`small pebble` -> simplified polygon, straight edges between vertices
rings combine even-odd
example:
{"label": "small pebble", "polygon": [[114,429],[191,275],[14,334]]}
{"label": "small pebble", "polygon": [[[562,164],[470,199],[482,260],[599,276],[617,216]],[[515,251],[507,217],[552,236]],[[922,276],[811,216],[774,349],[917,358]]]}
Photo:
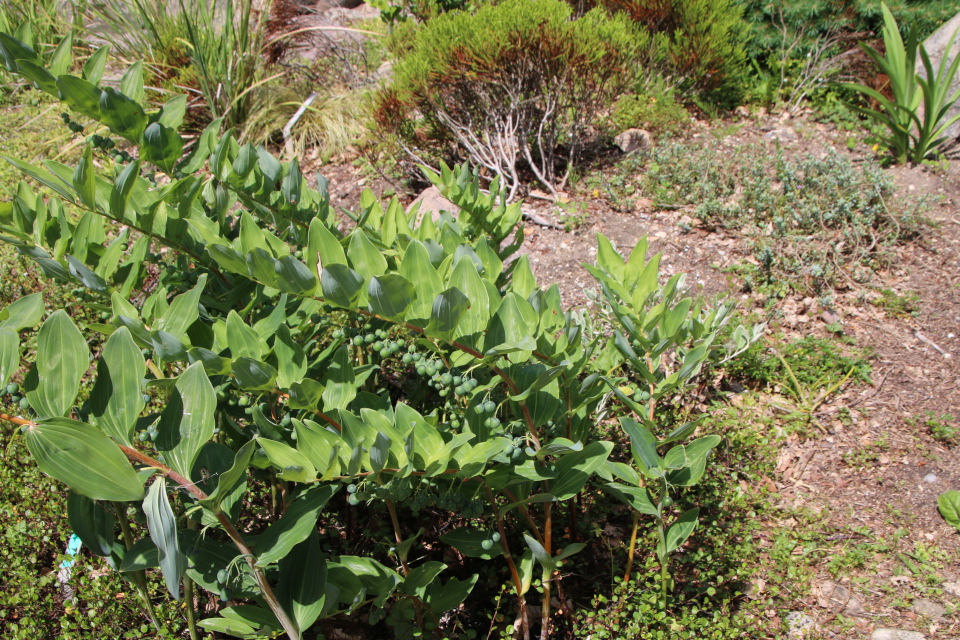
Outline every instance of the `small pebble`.
{"label": "small pebble", "polygon": [[923,477],[923,482],[930,484],[936,483],[938,479],[936,475],[932,473],[928,474]]}

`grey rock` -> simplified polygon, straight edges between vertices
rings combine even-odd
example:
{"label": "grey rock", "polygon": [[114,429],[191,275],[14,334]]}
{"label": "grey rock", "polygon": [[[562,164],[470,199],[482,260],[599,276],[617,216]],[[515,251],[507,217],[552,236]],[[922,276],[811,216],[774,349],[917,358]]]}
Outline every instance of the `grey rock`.
{"label": "grey rock", "polygon": [[817,598],[819,606],[834,612],[842,612],[847,615],[863,615],[865,611],[861,603],[848,588],[837,584],[831,581],[826,581],[817,586]]}
{"label": "grey rock", "polygon": [[945,582],[942,586],[943,590],[947,593],[951,595],[956,597],[960,597],[960,582]]}
{"label": "grey rock", "polygon": [[[960,50],[960,38],[955,40],[950,51],[946,51],[947,43],[960,26],[960,13],[958,13],[925,40],[923,44],[928,54],[935,73],[939,68],[945,54],[951,63]],[[960,137],[960,122],[955,122],[946,131],[946,138],[955,138]],[[948,110],[944,117],[945,122],[960,113],[960,100]],[[948,91],[948,95],[956,92],[960,87],[960,73],[954,79]],[[916,67],[918,74],[925,78],[926,74],[918,52]],[[922,106],[918,117],[923,118]]]}
{"label": "grey rock", "polygon": [[936,475],[932,473],[929,473],[923,477],[923,482],[930,484],[936,483],[938,479]]}
{"label": "grey rock", "polygon": [[928,599],[918,599],[913,601],[913,611],[918,614],[935,620],[943,617],[946,613],[946,608],[941,604]]}
{"label": "grey rock", "polygon": [[787,127],[778,129],[774,129],[763,136],[768,140],[793,140],[797,139],[797,135],[794,129]]}
{"label": "grey rock", "polygon": [[838,312],[831,309],[827,309],[822,312],[821,318],[825,324],[831,325],[836,323],[840,321],[840,316]]}
{"label": "grey rock", "polygon": [[871,640],[927,640],[923,634],[918,632],[895,629],[891,629],[881,628],[874,631],[871,636]]}
{"label": "grey rock", "polygon": [[407,216],[418,207],[418,211],[417,224],[428,211],[434,222],[438,221],[442,212],[446,211],[457,217],[460,211],[459,207],[443,197],[436,186],[431,186],[419,195],[406,210]]}
{"label": "grey rock", "polygon": [[624,153],[631,153],[652,148],[652,139],[649,133],[643,129],[633,128],[624,131],[615,137],[614,142]]}
{"label": "grey rock", "polygon": [[817,632],[818,626],[814,619],[805,613],[798,611],[792,611],[785,618],[788,628],[790,638],[803,638]]}

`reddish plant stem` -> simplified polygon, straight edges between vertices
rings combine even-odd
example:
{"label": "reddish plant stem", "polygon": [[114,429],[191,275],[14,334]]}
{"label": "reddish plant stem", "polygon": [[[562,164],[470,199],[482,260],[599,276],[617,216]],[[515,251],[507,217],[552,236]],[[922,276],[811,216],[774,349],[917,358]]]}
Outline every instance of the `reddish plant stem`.
{"label": "reddish plant stem", "polygon": [[[524,517],[533,533],[541,544],[544,544],[544,539],[525,505],[520,505],[518,509]],[[517,498],[507,489],[505,487],[502,491],[512,503],[518,502]]]}
{"label": "reddish plant stem", "polygon": [[[541,640],[547,640],[549,637],[551,594],[550,583],[552,579],[552,571],[548,578],[543,584],[542,617]],[[552,556],[552,504],[548,502],[544,506],[545,514],[544,537],[544,548],[548,556]]]}
{"label": "reddish plant stem", "polygon": [[[251,549],[243,541],[241,536],[227,517],[218,510],[217,518],[227,534],[243,556],[252,570],[255,580],[270,608],[290,638],[300,638],[299,629],[283,609],[272,590],[263,572],[257,565]],[[200,500],[206,499],[207,495],[189,480],[155,459],[131,447],[117,445],[129,460],[158,470]],[[18,417],[0,413],[0,419],[22,426],[42,428],[40,424]]]}
{"label": "reddish plant stem", "polygon": [[511,555],[504,525],[493,492],[484,481],[483,485],[496,518],[497,523],[503,549],[503,554],[506,559],[514,581],[516,591],[518,598],[521,617],[521,624],[524,636],[524,640],[530,640],[530,630],[521,578]]}
{"label": "reddish plant stem", "polygon": [[[272,590],[261,568],[257,566],[252,550],[244,543],[239,533],[227,517],[218,509],[216,516],[222,527],[243,556],[253,573],[255,580],[270,608],[290,638],[299,638],[300,634],[297,626],[289,617],[280,604]],[[192,482],[156,460],[130,447],[118,445],[122,452],[131,460],[159,470],[163,474],[173,480],[199,500],[207,499],[207,495]]]}

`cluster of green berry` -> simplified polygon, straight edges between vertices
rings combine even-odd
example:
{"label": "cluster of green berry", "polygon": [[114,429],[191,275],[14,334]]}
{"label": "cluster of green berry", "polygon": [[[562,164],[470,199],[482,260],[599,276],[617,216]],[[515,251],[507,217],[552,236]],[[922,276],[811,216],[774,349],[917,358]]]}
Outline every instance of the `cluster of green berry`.
{"label": "cluster of green berry", "polygon": [[[476,404],[474,410],[477,415],[492,414],[496,412],[497,407],[496,403],[491,400]],[[500,426],[500,420],[492,415],[487,417],[484,423],[487,428],[494,429]]]}
{"label": "cluster of green berry", "polygon": [[633,401],[638,403],[645,402],[650,399],[650,395],[649,391],[643,391],[638,389],[633,395],[632,398]]}
{"label": "cluster of green berry", "polygon": [[525,446],[522,440],[518,439],[512,444],[507,446],[503,453],[505,457],[509,459],[514,464],[521,464],[529,457],[533,457],[536,453],[530,446]]}
{"label": "cluster of green berry", "polygon": [[483,514],[486,504],[484,501],[475,496],[471,496],[460,491],[452,490],[441,494],[437,497],[436,502],[437,507],[444,510],[461,514],[464,518],[475,518],[479,517]]}
{"label": "cluster of green berry", "polygon": [[231,584],[231,574],[225,569],[221,569],[217,574],[217,581],[221,586],[219,594],[221,600],[225,602],[231,600],[234,594],[232,589],[229,585]]}
{"label": "cluster of green berry", "polygon": [[352,483],[347,486],[348,504],[355,506],[365,501],[373,499],[388,500],[405,503],[411,496],[413,492],[412,484],[408,478],[395,478],[381,485],[374,486],[367,490],[365,486],[360,488],[357,484]]}
{"label": "cluster of green berry", "polygon": [[90,138],[90,144],[96,149],[100,149],[103,151],[108,152],[116,146],[113,139],[95,134]]}
{"label": "cluster of green berry", "polygon": [[24,396],[19,395],[20,389],[19,385],[16,383],[9,383],[3,390],[1,395],[6,395],[10,396],[10,401],[14,404],[18,405],[21,410],[25,411],[29,410],[30,406],[28,399]]}
{"label": "cluster of green berry", "polygon": [[485,539],[481,542],[481,546],[484,550],[488,551],[492,549],[494,544],[500,541],[501,537],[498,532],[494,532],[489,538]]}
{"label": "cluster of green berry", "polygon": [[336,340],[347,338],[356,346],[368,345],[383,358],[387,358],[393,356],[401,350],[402,346],[399,342],[389,339],[388,333],[381,329],[372,330],[372,325],[368,324],[363,327],[363,332],[354,328],[346,327],[341,329],[333,330],[332,337]]}
{"label": "cluster of green berry", "polygon": [[84,129],[83,126],[75,122],[73,122],[70,116],[67,112],[63,112],[60,114],[62,120],[73,133],[82,133]]}
{"label": "cluster of green berry", "polygon": [[142,431],[140,433],[138,437],[141,442],[155,442],[158,434],[156,423],[150,425]]}

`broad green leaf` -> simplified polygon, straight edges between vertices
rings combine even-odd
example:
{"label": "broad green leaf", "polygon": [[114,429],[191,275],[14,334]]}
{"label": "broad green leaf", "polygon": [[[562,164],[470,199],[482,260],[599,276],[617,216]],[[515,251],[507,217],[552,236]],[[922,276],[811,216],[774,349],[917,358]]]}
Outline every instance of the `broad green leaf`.
{"label": "broad green leaf", "polygon": [[614,248],[610,240],[598,232],[597,237],[598,250],[597,255],[597,264],[613,277],[620,283],[624,283],[624,274],[626,266],[622,257]]}
{"label": "broad green leaf", "polygon": [[408,321],[421,326],[425,326],[429,323],[434,302],[437,296],[442,290],[442,282],[436,270],[431,263],[429,255],[423,244],[418,240],[412,240],[408,245],[400,265],[399,274],[414,285],[416,292],[416,296],[407,314]]}
{"label": "broad green leaf", "polygon": [[127,551],[118,570],[122,573],[156,568],[160,566],[159,557],[159,551],[153,541],[148,537],[139,540]]}
{"label": "broad green leaf", "polygon": [[71,255],[67,255],[66,258],[70,274],[82,283],[89,289],[102,293],[107,292],[109,288],[105,280],[83,264],[79,259]]}
{"label": "broad green leaf", "polygon": [[536,342],[533,336],[533,327],[528,326],[523,313],[520,309],[520,305],[524,305],[530,309],[530,314],[534,313],[528,302],[511,291],[505,297],[488,325],[487,334],[485,341],[487,354],[497,347],[508,345],[518,345],[530,343],[529,350],[519,349],[510,349],[511,356],[510,360],[514,362],[521,362],[528,359],[531,351],[536,348]]}
{"label": "broad green leaf", "polygon": [[226,331],[228,345],[234,358],[246,357],[255,360],[261,360],[268,351],[268,347],[265,341],[252,328],[245,324],[236,311],[231,310],[226,321]]}
{"label": "broad green leaf", "polygon": [[590,476],[605,462],[613,448],[613,443],[606,441],[594,441],[579,451],[565,455],[558,460],[555,466],[557,478],[550,486],[550,491],[559,501],[565,501],[575,496],[582,490]]}
{"label": "broad green leaf", "polygon": [[27,444],[41,471],[63,482],[77,493],[92,499],[122,502],[139,501],[144,495],[142,483],[126,457],[108,437],[95,427],[71,419],[58,417],[42,420],[35,426],[28,427],[26,435]]}
{"label": "broad green leaf", "polygon": [[87,59],[82,68],[82,77],[87,81],[94,85],[98,85],[102,78],[104,71],[110,46],[106,45],[99,48]]}
{"label": "broad green leaf", "polygon": [[241,357],[233,360],[231,364],[231,372],[236,377],[238,385],[243,389],[260,390],[272,388],[278,372],[267,363],[246,357]]}
{"label": "broad green leaf", "polygon": [[175,600],[180,601],[180,584],[186,565],[186,559],[180,551],[177,534],[176,517],[169,503],[166,488],[166,478],[160,474],[151,484],[143,501],[143,507],[150,536],[158,551],[158,559],[166,587]]}
{"label": "broad green leaf", "polygon": [[237,156],[233,162],[233,171],[242,178],[246,178],[255,167],[257,163],[257,153],[256,148],[253,144],[248,142],[241,147]]}
{"label": "broad green leaf", "polygon": [[250,440],[237,451],[233,465],[219,476],[217,488],[204,499],[199,502],[203,507],[217,513],[221,503],[237,484],[245,480],[250,460],[256,448],[256,440]]}
{"label": "broad green leaf", "polygon": [[154,351],[154,359],[163,362],[177,362],[184,361],[188,359],[186,347],[180,339],[169,333],[161,330],[150,332],[151,345]]}
{"label": "broad green leaf", "polygon": [[122,93],[137,103],[143,103],[144,97],[143,62],[138,60],[134,64],[130,66],[121,78],[120,89]]}
{"label": "broad green leaf", "polygon": [[62,75],[57,78],[57,83],[60,99],[72,109],[96,121],[100,121],[101,116],[100,103],[101,91],[93,84],[85,80],[69,75]]}
{"label": "broad green leaf", "polygon": [[25,385],[27,389],[26,394],[32,407],[42,417],[66,416],[69,412],[77,393],[80,382],[89,365],[89,353],[86,341],[65,311],[57,310],[42,325],[37,337],[37,350],[35,363],[36,383]]}
{"label": "broad green leaf", "polygon": [[459,477],[471,477],[479,475],[488,463],[496,456],[503,452],[505,448],[513,443],[506,438],[499,437],[489,440],[483,441],[471,447],[464,447],[454,455],[460,467]]}
{"label": "broad green leaf", "polygon": [[197,622],[198,626],[209,632],[225,634],[233,637],[245,639],[253,639],[265,637],[256,628],[242,621],[233,619],[221,618],[208,618]]}
{"label": "broad green leaf", "polygon": [[469,298],[454,286],[439,294],[433,302],[428,329],[430,333],[446,338],[454,334],[459,326],[461,320],[467,312],[471,304]]}
{"label": "broad green leaf", "polygon": [[342,345],[336,351],[325,376],[325,386],[322,396],[325,407],[341,409],[346,409],[356,396],[357,390],[356,379],[350,356],[350,350],[348,346]]}
{"label": "broad green leaf", "polygon": [[529,259],[528,255],[523,255],[518,259],[514,268],[511,284],[512,291],[525,299],[529,298],[530,294],[537,289],[536,282],[529,264]]}
{"label": "broad green leaf", "polygon": [[109,202],[111,216],[117,219],[124,219],[127,205],[129,198],[139,176],[140,165],[140,161],[138,160],[126,165],[118,176],[111,191]]}
{"label": "broad green leaf", "polygon": [[200,274],[197,284],[190,290],[176,297],[171,303],[169,307],[157,324],[157,328],[174,336],[183,341],[187,341],[187,330],[199,317],[200,298],[205,287],[207,279],[207,274]]}
{"label": "broad green leaf", "polygon": [[663,338],[668,338],[673,337],[677,332],[686,318],[692,304],[692,299],[686,297],[666,313],[664,314],[661,325]]}
{"label": "broad green leaf", "polygon": [[73,193],[67,188],[63,182],[50,172],[35,165],[4,155],[0,155],[0,158],[2,158],[27,175],[53,190],[72,204],[75,200]]}
{"label": "broad green leaf", "polygon": [[377,249],[362,230],[358,229],[351,234],[347,254],[353,269],[363,277],[365,281],[369,281],[372,277],[384,274],[387,269],[387,263],[381,252]]}
{"label": "broad green leaf", "polygon": [[7,328],[17,331],[36,326],[42,318],[44,307],[43,294],[39,292],[22,297],[9,305],[0,312],[0,329]]}
{"label": "broad green leaf", "polygon": [[528,547],[532,552],[537,561],[542,567],[545,579],[557,569],[556,562],[553,558],[539,542],[524,531],[524,539]]}
{"label": "broad green leaf", "polygon": [[18,333],[13,329],[9,327],[2,327],[0,330],[0,387],[5,386],[13,375],[18,371],[20,362],[20,346]]}
{"label": "broad green leaf", "polygon": [[192,174],[199,170],[203,166],[214,147],[214,143],[218,136],[222,122],[222,118],[217,118],[206,127],[192,149],[190,153],[182,162],[178,170],[186,174]]}
{"label": "broad green leaf", "polygon": [[279,180],[282,173],[282,164],[274,157],[262,146],[257,148],[258,158],[258,164],[261,170],[270,182],[274,184]]}
{"label": "broad green leaf", "polygon": [[662,460],[656,451],[657,441],[646,427],[629,418],[623,417],[619,419],[622,427],[631,439],[633,457],[642,472],[649,477],[658,478],[662,476],[661,469]]}
{"label": "broad green leaf", "polygon": [[347,265],[346,256],[342,247],[337,239],[318,217],[311,219],[309,228],[307,249],[305,259],[312,272],[320,273],[318,266],[324,268],[334,264]]}
{"label": "broad green leaf", "polygon": [[404,592],[422,599],[426,590],[438,575],[447,568],[446,564],[436,561],[429,561],[412,569],[404,580],[401,587]]}
{"label": "broad green leaf", "polygon": [[264,451],[271,464],[281,471],[276,475],[282,479],[297,482],[306,482],[315,479],[317,474],[315,468],[303,454],[283,443],[265,438],[258,438],[257,442]]}
{"label": "broad green leaf", "polygon": [[89,145],[85,145],[83,154],[79,160],[73,175],[72,184],[81,202],[91,209],[96,209],[96,177],[92,159],[92,147]]}
{"label": "broad green leaf", "polygon": [[640,513],[647,515],[658,516],[658,511],[653,498],[648,489],[641,487],[633,487],[614,482],[610,482],[602,487],[604,491],[630,506]]}
{"label": "broad green leaf", "polygon": [[306,357],[302,348],[293,338],[288,327],[283,323],[277,328],[274,349],[278,364],[277,383],[282,388],[289,388],[293,383],[301,381],[306,373],[307,369]]}
{"label": "broad green leaf", "polygon": [[312,486],[293,501],[280,520],[273,523],[258,537],[254,551],[258,557],[257,566],[264,566],[278,561],[285,556],[298,544],[307,539],[311,532],[315,530],[320,511],[340,487],[335,485]]}
{"label": "broad green leaf", "polygon": [[55,97],[59,97],[59,93],[57,87],[55,78],[51,73],[41,66],[28,60],[17,60],[17,71],[22,76],[33,82],[37,88]]}
{"label": "broad green leaf", "polygon": [[128,328],[121,327],[110,336],[106,343],[97,366],[97,380],[90,396],[90,407],[99,427],[118,443],[130,445],[133,437],[135,425],[145,405],[140,386],[146,372],[145,360],[140,349],[135,343]]}
{"label": "broad green leaf", "polygon": [[[361,584],[369,594],[376,594],[374,601],[375,606],[381,607],[403,581],[397,572],[370,558],[353,556],[340,556],[339,561],[340,567],[347,569]],[[328,565],[328,580],[332,580],[334,573]]]}
{"label": "broad green leaf", "polygon": [[466,296],[469,303],[468,307],[461,317],[456,329],[453,333],[453,337],[471,346],[479,349],[483,341],[483,333],[486,329],[491,315],[490,305],[491,301],[487,291],[471,260],[460,260],[456,265],[449,279],[448,286],[456,289]]}
{"label": "broad green leaf", "polygon": [[279,577],[277,591],[277,596],[286,611],[292,613],[297,626],[302,630],[308,630],[320,616],[324,608],[326,589],[326,561],[321,550],[315,527],[306,539],[298,544],[283,558],[279,561]]}
{"label": "broad green leaf", "polygon": [[388,274],[380,276],[376,276],[370,279],[368,291],[368,307],[370,312],[381,317],[402,319],[404,313],[414,300],[416,295],[414,285],[404,277],[394,274]]}
{"label": "broad green leaf", "polygon": [[352,309],[356,305],[359,294],[362,290],[363,279],[357,272],[342,264],[332,264],[322,268],[321,287],[325,300],[343,308]]}
{"label": "broad green leaf", "polygon": [[71,70],[70,67],[73,63],[73,29],[61,40],[50,59],[50,73],[55,77],[61,76]]}
{"label": "broad green leaf", "polygon": [[437,613],[450,611],[456,609],[471,593],[479,578],[479,574],[475,574],[462,581],[452,577],[445,585],[435,581],[427,588],[423,601],[430,609]]}
{"label": "broad green leaf", "polygon": [[698,522],[699,508],[694,508],[687,511],[668,528],[665,535],[666,549],[667,554],[671,553],[677,549],[693,532]]}
{"label": "broad green leaf", "polygon": [[67,501],[67,509],[70,526],[81,541],[93,554],[103,557],[110,557],[115,539],[114,532],[114,527],[117,523],[116,517],[105,509],[105,505],[70,490]]}
{"label": "broad green leaf", "polygon": [[281,192],[288,203],[292,205],[297,205],[300,201],[303,178],[299,165],[298,157],[294,157],[289,164],[281,185]]}
{"label": "broad green leaf", "polygon": [[182,94],[173,97],[165,103],[162,107],[157,120],[160,124],[171,129],[176,130],[182,125],[186,110],[187,100],[187,96]]}
{"label": "broad green leaf", "polygon": [[114,133],[137,145],[141,143],[147,122],[147,118],[141,106],[111,87],[107,87],[102,92],[100,98],[100,120]]}
{"label": "broad green leaf", "polygon": [[297,436],[297,446],[299,451],[306,456],[313,466],[322,472],[326,471],[330,461],[331,453],[338,442],[339,437],[328,431],[315,425],[300,423],[294,423]]}
{"label": "broad green leaf", "polygon": [[[261,634],[271,631],[280,631],[282,628],[275,615],[267,609],[250,605],[236,605],[220,610],[221,615],[228,620],[239,621],[255,627],[260,627]],[[326,563],[323,563],[322,571],[326,571]]]}
{"label": "broad green leaf", "polygon": [[17,73],[17,60],[29,60],[35,64],[41,64],[40,56],[27,44],[16,38],[5,33],[0,33],[0,55],[2,55],[8,71],[12,73]]}
{"label": "broad green leaf", "polygon": [[289,390],[289,400],[291,408],[312,410],[316,409],[321,399],[324,388],[320,383],[307,377],[300,382],[296,382],[290,385]]}
{"label": "broad green leaf", "polygon": [[440,536],[441,540],[454,548],[465,556],[487,560],[502,554],[504,550],[501,542],[494,542],[490,549],[484,549],[482,545],[483,541],[488,539],[490,534],[465,527],[462,527]]}
{"label": "broad green leaf", "polygon": [[371,470],[378,474],[386,467],[389,456],[391,445],[391,438],[381,431],[377,435],[370,449],[369,454]]}
{"label": "broad green leaf", "polygon": [[315,290],[317,283],[317,278],[304,263],[289,254],[276,260],[274,268],[277,285],[281,291],[300,295],[306,295],[311,293]]}
{"label": "broad green leaf", "polygon": [[951,490],[941,494],[938,498],[938,508],[947,523],[960,530],[960,491]]}
{"label": "broad green leaf", "polygon": [[142,159],[153,164],[169,175],[173,175],[175,166],[180,159],[183,152],[183,141],[180,135],[173,129],[155,121],[143,130],[143,141],[140,147]]}
{"label": "broad green leaf", "polygon": [[197,362],[189,366],[179,377],[158,423],[158,436],[155,443],[165,462],[176,471],[185,477],[189,477],[195,459],[204,443],[212,437],[214,429],[214,412],[217,404],[216,395],[201,363]]}

